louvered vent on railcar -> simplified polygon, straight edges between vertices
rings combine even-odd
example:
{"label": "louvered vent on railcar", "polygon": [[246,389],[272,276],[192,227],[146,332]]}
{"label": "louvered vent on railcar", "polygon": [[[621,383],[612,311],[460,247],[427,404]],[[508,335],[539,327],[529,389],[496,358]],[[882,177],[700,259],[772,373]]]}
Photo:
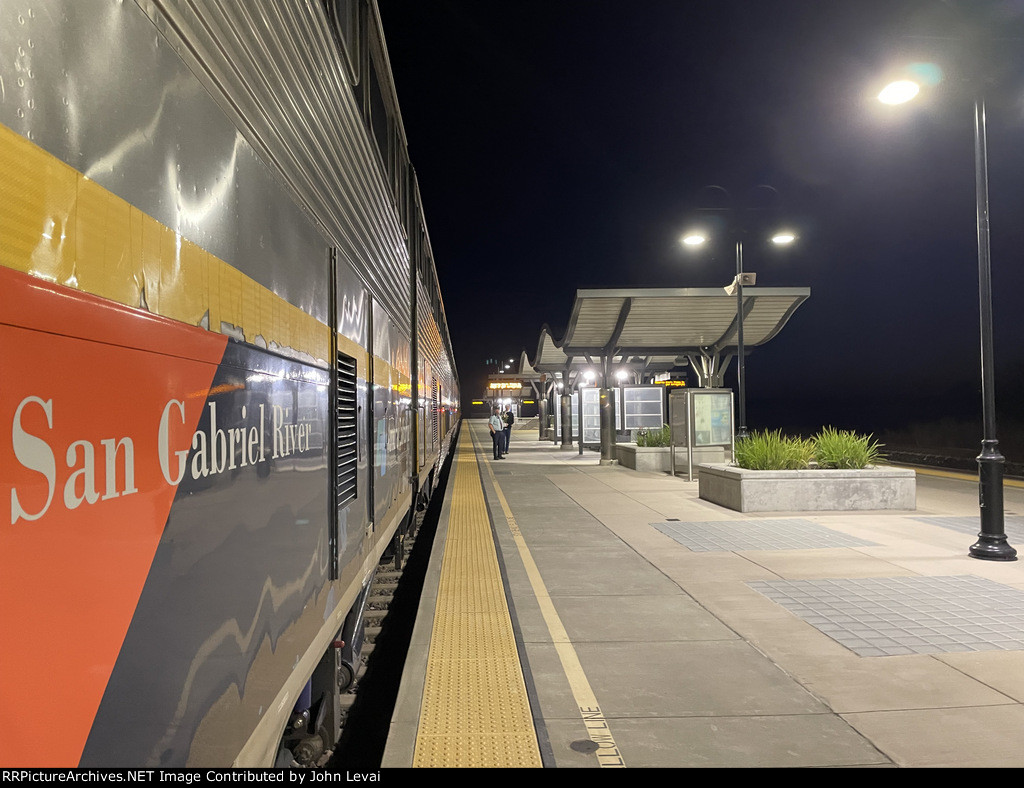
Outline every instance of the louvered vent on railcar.
{"label": "louvered vent on railcar", "polygon": [[337,504],[339,508],[355,498],[357,493],[357,415],[356,392],[357,367],[355,359],[340,352],[337,355],[337,389],[336,414]]}

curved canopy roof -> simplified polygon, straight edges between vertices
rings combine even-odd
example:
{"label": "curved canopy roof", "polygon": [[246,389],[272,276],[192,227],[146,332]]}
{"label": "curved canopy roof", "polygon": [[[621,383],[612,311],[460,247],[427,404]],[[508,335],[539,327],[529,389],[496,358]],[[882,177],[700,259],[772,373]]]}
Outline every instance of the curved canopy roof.
{"label": "curved canopy roof", "polygon": [[[566,334],[561,341],[556,341],[547,327],[542,330],[533,368],[539,372],[553,372],[587,363],[595,357],[643,364],[649,371],[660,371],[699,357],[729,358],[737,352],[737,299],[722,288],[681,288],[677,289],[618,289],[577,291]],[[743,289],[743,324],[745,349],[762,345],[777,335],[795,311],[810,295],[810,288],[761,288],[750,286]]]}
{"label": "curved canopy roof", "polygon": [[[583,290],[577,291],[567,333],[558,346],[569,355],[617,350],[622,353],[639,354],[680,354],[706,348],[722,350],[735,349],[737,342],[737,300],[720,288],[689,288],[681,289]],[[801,303],[809,297],[810,288],[768,288],[746,287],[743,293],[744,323],[744,346],[752,347],[764,344],[778,333]]]}
{"label": "curved canopy roof", "polygon": [[[535,359],[531,368],[538,372],[563,372],[567,366],[583,366],[589,364],[588,357],[594,353],[574,353],[572,357],[557,345],[548,327],[543,326]],[[612,361],[617,364],[622,363],[629,363],[633,366],[654,372],[662,372],[687,363],[686,358],[675,353],[662,355],[613,353]]]}

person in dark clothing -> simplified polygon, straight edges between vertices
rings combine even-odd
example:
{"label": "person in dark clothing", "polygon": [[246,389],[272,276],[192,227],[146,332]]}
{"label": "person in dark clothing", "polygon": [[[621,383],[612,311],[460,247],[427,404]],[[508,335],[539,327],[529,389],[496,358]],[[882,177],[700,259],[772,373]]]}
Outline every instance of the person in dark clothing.
{"label": "person in dark clothing", "polygon": [[503,417],[504,426],[503,431],[504,453],[507,454],[509,450],[510,437],[512,426],[515,420],[515,418],[510,405],[506,411]]}

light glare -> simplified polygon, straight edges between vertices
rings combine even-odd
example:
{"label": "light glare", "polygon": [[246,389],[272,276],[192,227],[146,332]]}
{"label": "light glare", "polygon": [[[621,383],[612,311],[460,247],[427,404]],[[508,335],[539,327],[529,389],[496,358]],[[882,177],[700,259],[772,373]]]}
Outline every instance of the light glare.
{"label": "light glare", "polygon": [[904,103],[911,100],[918,95],[920,88],[919,83],[909,80],[900,80],[888,84],[878,95],[878,99],[881,103],[892,105]]}
{"label": "light glare", "polygon": [[694,246],[702,244],[706,241],[705,237],[699,234],[691,234],[683,237],[681,240],[684,245]]}
{"label": "light glare", "polygon": [[777,234],[770,239],[774,244],[781,245],[792,243],[797,238],[794,234],[787,232],[783,232]]}

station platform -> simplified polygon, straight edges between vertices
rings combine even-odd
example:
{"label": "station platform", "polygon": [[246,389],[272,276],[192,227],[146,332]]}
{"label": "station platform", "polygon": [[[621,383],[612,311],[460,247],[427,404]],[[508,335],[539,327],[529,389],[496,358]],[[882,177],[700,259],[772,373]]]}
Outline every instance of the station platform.
{"label": "station platform", "polygon": [[[524,430],[515,430],[507,458],[494,462],[485,421],[465,421],[462,429],[382,766],[611,768],[666,767],[1024,767],[1024,562],[981,562],[966,555],[978,529],[977,482],[951,473],[918,473],[916,510],[889,512],[741,514],[698,499],[697,482],[599,464],[599,454],[564,451]],[[1024,554],[1024,487],[1009,481],[1005,489],[1006,530],[1010,543]]]}

